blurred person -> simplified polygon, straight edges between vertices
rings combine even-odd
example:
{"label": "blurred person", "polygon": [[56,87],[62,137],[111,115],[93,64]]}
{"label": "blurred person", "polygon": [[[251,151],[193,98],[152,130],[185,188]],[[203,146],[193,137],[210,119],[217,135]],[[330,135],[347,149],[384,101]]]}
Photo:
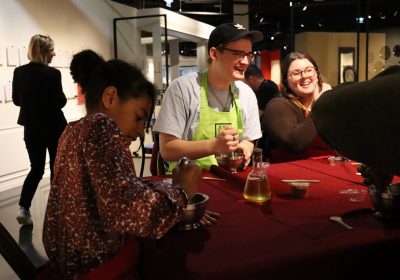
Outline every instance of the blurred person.
{"label": "blurred person", "polygon": [[66,104],[67,100],[63,92],[61,77],[61,72],[57,69],[47,66],[55,55],[54,48],[54,41],[48,36],[38,34],[31,37],[28,49],[28,57],[30,61],[28,64],[15,68],[13,76],[12,87],[12,99],[14,104],[20,107],[19,117],[17,123],[24,126],[24,139],[30,162],[31,168],[23,184],[19,202],[20,208],[18,212],[17,221],[22,225],[33,225],[30,210],[31,202],[41,179],[44,173],[46,158],[46,150],[48,151],[50,159],[50,164],[51,180],[54,175],[53,167],[57,149],[57,144],[60,136],[67,124],[62,109]]}
{"label": "blurred person", "polygon": [[311,110],[314,103],[321,95],[323,86],[318,67],[315,61],[310,55],[296,52],[291,52],[281,62],[281,78],[282,76],[281,91],[282,97],[274,98],[268,103],[261,121],[263,130],[267,135],[264,144],[264,156],[272,163],[303,159],[315,156],[333,155],[334,151],[321,140],[315,128],[312,117]]}
{"label": "blurred person", "polygon": [[397,131],[399,120],[398,108],[400,107],[400,66],[396,65],[387,68],[370,80],[361,82],[347,83],[335,87],[321,96],[315,104],[312,111],[314,123],[319,134],[330,146],[352,160],[362,163],[359,170],[365,178],[365,183],[374,187],[378,193],[387,192],[394,175],[400,176],[400,135]]}
{"label": "blurred person", "polygon": [[280,93],[277,84],[271,80],[266,80],[263,75],[260,68],[254,64],[250,64],[245,73],[245,77],[244,82],[250,86],[254,92],[256,96],[258,105],[260,119],[264,112],[266,105],[273,97],[280,96]]}
{"label": "blurred person", "polygon": [[253,141],[261,137],[260,123],[257,112],[258,112],[257,101],[253,92],[243,81],[245,71],[254,58],[252,43],[263,40],[262,32],[256,31],[247,31],[241,24],[225,23],[218,26],[211,32],[208,43],[209,60],[208,69],[200,72],[187,74],[174,80],[167,89],[153,130],[158,132],[160,137],[160,152],[164,160],[169,161],[169,172],[181,155],[186,155],[195,160],[199,167],[208,169],[212,165],[218,165],[214,154],[242,151],[245,157],[245,167],[249,162],[254,146]]}
{"label": "blurred person", "polygon": [[54,169],[55,173],[51,187],[45,217],[43,233],[43,243],[53,269],[57,271],[66,279],[73,279],[78,277],[118,279],[137,276],[135,266],[138,256],[138,244],[135,237],[161,238],[179,219],[188,202],[197,191],[200,180],[200,169],[193,164],[175,167],[172,178],[172,184],[162,181],[151,181],[136,177],[132,155],[129,149],[130,142],[144,136],[144,128],[154,109],[154,86],[146,79],[138,68],[120,60],[105,61],[96,53],[90,50],[84,50],[74,55],[70,67],[73,80],[83,88],[87,115],[79,120],[69,123],[60,139]]}

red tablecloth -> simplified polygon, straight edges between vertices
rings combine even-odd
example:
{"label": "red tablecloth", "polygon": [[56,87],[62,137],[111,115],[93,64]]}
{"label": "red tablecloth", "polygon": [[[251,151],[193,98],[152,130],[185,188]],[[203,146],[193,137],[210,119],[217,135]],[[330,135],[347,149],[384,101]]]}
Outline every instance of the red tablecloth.
{"label": "red tablecloth", "polygon": [[356,183],[362,184],[363,180],[363,177],[357,173],[357,168],[359,165],[353,162],[343,161],[336,161],[334,166],[330,165],[326,158],[318,158],[316,159],[312,159],[295,161],[288,163],[290,164],[305,168],[311,170],[337,178]]}
{"label": "red tablecloth", "polygon": [[[390,258],[388,254],[396,252],[400,245],[400,225],[383,223],[372,215],[371,203],[368,197],[362,202],[352,202],[338,191],[349,188],[366,188],[347,179],[303,167],[301,162],[273,164],[267,170],[273,195],[271,202],[262,206],[246,202],[241,198],[246,175],[249,171],[235,174],[225,173],[218,167],[211,170],[218,175],[230,179],[226,181],[216,181],[204,180],[201,184],[201,191],[210,196],[209,209],[220,213],[221,217],[217,225],[190,232],[179,232],[173,229],[161,240],[142,240],[140,271],[143,279],[294,279],[345,279],[349,277],[368,278],[375,274],[382,276],[386,268],[380,269],[378,265],[394,263],[396,258]],[[304,199],[296,199],[291,196],[289,186],[281,181],[283,179],[320,179],[319,183],[310,184],[308,197]],[[342,216],[345,221],[355,228],[352,232],[342,226],[329,220],[332,215]],[[216,176],[206,172],[205,176]]]}

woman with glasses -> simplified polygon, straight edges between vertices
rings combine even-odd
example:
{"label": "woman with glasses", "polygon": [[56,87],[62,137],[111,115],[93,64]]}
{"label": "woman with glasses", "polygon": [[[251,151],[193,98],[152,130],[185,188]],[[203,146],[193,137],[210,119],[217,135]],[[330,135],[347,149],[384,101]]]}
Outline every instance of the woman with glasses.
{"label": "woman with glasses", "polygon": [[281,63],[281,89],[282,97],[273,98],[267,105],[261,122],[263,130],[268,136],[263,146],[265,155],[271,163],[276,162],[282,162],[307,158],[314,156],[330,155],[333,154],[333,150],[323,143],[317,134],[311,115],[311,110],[314,103],[325,90],[331,87],[327,84],[323,84],[316,62],[310,55],[296,52],[292,52],[285,57]]}
{"label": "woman with glasses", "polygon": [[185,75],[174,80],[166,91],[154,128],[160,135],[160,151],[164,160],[168,161],[170,172],[176,161],[184,155],[196,160],[198,167],[209,169],[211,165],[218,165],[214,154],[221,153],[228,153],[238,150],[243,152],[248,165],[254,146],[253,141],[261,137],[261,132],[256,98],[250,87],[241,81],[248,66],[254,58],[252,43],[262,40],[263,36],[261,32],[255,31],[247,31],[241,24],[227,23],[218,26],[211,32],[208,43],[209,59],[208,69],[198,72]]}

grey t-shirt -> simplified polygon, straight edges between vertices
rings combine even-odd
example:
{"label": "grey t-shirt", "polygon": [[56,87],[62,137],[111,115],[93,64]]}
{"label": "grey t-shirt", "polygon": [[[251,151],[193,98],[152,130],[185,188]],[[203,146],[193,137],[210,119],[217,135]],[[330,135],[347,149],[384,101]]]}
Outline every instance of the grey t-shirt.
{"label": "grey t-shirt", "polygon": [[[200,113],[200,80],[199,73],[190,73],[174,80],[167,89],[163,98],[162,104],[154,126],[154,131],[169,134],[184,140],[191,140],[198,126]],[[262,136],[259,118],[257,101],[254,93],[250,87],[241,81],[234,81],[233,86],[238,94],[238,98],[241,110],[243,125],[243,134],[241,140],[256,140]],[[223,109],[211,93],[208,100],[210,107],[219,110]],[[219,92],[215,91],[215,93],[222,100],[226,100],[229,96],[229,92]]]}

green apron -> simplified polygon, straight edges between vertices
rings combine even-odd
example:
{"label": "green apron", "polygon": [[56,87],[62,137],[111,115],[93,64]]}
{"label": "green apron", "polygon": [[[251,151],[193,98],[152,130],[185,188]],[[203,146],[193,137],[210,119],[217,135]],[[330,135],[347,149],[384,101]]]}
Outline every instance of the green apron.
{"label": "green apron", "polygon": [[[242,116],[237,93],[230,85],[230,89],[233,99],[233,106],[229,112],[219,112],[209,107],[208,103],[207,80],[207,75],[208,71],[205,71],[200,74],[201,83],[200,84],[200,97],[201,97],[199,121],[198,126],[193,136],[193,141],[211,139],[216,137],[220,129],[225,126],[230,125],[238,130],[239,137],[243,135],[243,129]],[[195,161],[197,165],[201,168],[209,169],[213,165],[218,165],[214,154],[206,157],[200,158]],[[171,173],[177,162],[169,162],[169,171]]]}

